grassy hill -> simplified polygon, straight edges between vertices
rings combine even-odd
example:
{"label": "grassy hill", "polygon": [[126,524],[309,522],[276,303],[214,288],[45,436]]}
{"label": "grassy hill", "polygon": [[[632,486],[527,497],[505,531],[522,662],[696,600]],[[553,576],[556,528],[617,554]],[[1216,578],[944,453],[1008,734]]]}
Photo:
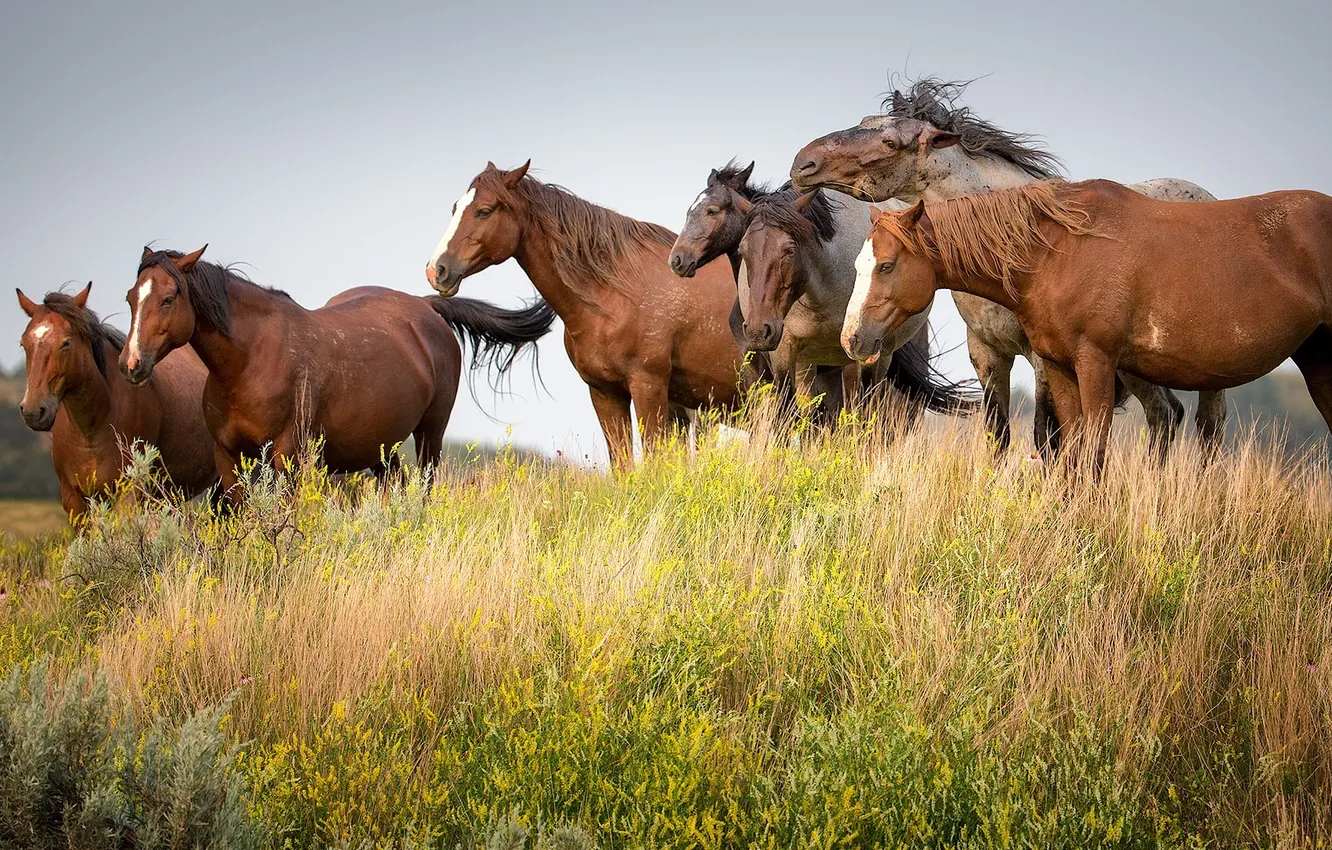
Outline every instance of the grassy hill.
{"label": "grassy hill", "polygon": [[[996,461],[975,427],[938,424],[895,441],[854,424],[794,444],[759,420],[750,441],[662,453],[628,477],[505,457],[471,474],[379,492],[334,484],[312,469],[296,482],[255,481],[243,512],[229,521],[149,500],[138,512],[97,516],[84,534],[0,548],[0,670],[49,655],[57,679],[99,672],[130,724],[182,724],[201,707],[225,704],[224,738],[246,745],[227,769],[266,848],[385,847],[1092,847],[1311,846],[1332,831],[1332,480],[1326,461],[1294,463],[1252,443],[1206,467],[1188,442],[1161,469],[1122,428],[1102,487],[1090,489],[1015,452]],[[0,784],[29,762],[0,763]]]}

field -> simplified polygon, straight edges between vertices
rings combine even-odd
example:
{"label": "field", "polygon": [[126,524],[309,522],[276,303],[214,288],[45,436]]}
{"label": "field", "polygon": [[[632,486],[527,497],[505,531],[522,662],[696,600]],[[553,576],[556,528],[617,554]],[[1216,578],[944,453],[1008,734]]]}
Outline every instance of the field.
{"label": "field", "polygon": [[975,424],[933,426],[902,438],[849,419],[832,438],[803,434],[798,446],[760,420],[749,443],[670,449],[625,477],[508,456],[443,478],[432,491],[412,481],[383,494],[367,483],[332,485],[311,468],[291,482],[256,476],[241,515],[222,520],[154,498],[147,482],[139,511],[97,514],[83,533],[1,544],[0,664],[48,667],[55,682],[101,673],[121,722],[140,729],[223,703],[222,737],[240,750],[218,761],[262,847],[1079,847],[1324,846],[1332,818],[1332,474],[1322,453],[1293,461],[1249,440],[1207,465],[1187,440],[1160,469],[1132,428],[1120,427],[1106,480],[1096,489],[1016,453],[995,460]]}

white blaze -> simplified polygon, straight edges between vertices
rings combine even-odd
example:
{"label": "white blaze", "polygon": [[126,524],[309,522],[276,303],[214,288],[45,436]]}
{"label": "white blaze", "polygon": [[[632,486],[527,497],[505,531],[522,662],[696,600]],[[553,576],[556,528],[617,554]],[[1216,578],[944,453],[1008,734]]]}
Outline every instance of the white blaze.
{"label": "white blaze", "polygon": [[46,323],[42,323],[33,329],[32,334],[34,339],[39,340],[49,333],[51,329],[50,325]]}
{"label": "white blaze", "polygon": [[871,235],[865,242],[855,261],[856,279],[852,293],[848,303],[841,338],[844,349],[848,347],[852,335],[859,328],[865,303],[868,297],[874,271],[877,261],[874,255]]}
{"label": "white blaze", "polygon": [[698,195],[688,211],[687,215],[692,216],[704,202],[706,198],[706,190]]}
{"label": "white blaze", "polygon": [[152,284],[150,279],[146,279],[137,289],[137,302],[131,317],[131,333],[127,342],[127,349],[130,357],[137,360],[141,358],[139,337],[141,324],[141,312],[144,304],[151,292]]}
{"label": "white blaze", "polygon": [[464,213],[474,200],[476,195],[476,188],[472,187],[456,202],[453,214],[446,231],[438,244],[430,261],[431,266],[436,265],[443,254],[447,252],[450,243],[461,223]]}

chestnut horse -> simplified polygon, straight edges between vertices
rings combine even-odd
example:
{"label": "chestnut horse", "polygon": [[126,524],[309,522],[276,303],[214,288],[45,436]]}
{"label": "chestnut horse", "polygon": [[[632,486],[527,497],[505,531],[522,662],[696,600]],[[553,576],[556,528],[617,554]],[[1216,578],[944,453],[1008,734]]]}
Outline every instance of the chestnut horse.
{"label": "chestnut horse", "polygon": [[863,249],[856,294],[848,308],[843,345],[858,360],[872,360],[883,333],[929,305],[939,287],[974,294],[1015,311],[1037,354],[1053,365],[1048,375],[1060,422],[1075,435],[1088,434],[1097,472],[1104,462],[1117,369],[1159,385],[1187,390],[1218,391],[1252,381],[1292,358],[1303,374],[1314,403],[1332,429],[1332,197],[1311,191],[1289,191],[1205,204],[1182,204],[1153,200],[1120,184],[1096,179],[1082,183],[1040,182],[926,206],[922,201],[903,213],[879,213]]}
{"label": "chestnut horse", "polygon": [[52,431],[52,457],[65,511],[75,521],[87,511],[90,497],[111,491],[127,465],[129,449],[139,441],[157,446],[163,466],[172,484],[189,498],[205,490],[217,480],[213,462],[212,441],[204,421],[200,402],[207,371],[195,353],[187,346],[166,359],[151,384],[132,388],[113,365],[125,342],[124,334],[100,321],[86,306],[92,283],[73,296],[53,291],[37,305],[18,290],[19,307],[31,318],[20,341],[25,353],[27,383],[20,409],[24,422],[35,431]]}
{"label": "chestnut horse", "polygon": [[[790,172],[794,186],[806,191],[821,187],[839,190],[865,201],[924,200],[928,203],[1061,176],[1060,159],[1034,144],[1030,136],[1007,132],[953,103],[967,85],[927,78],[916,82],[906,94],[895,91],[883,105],[892,109],[887,115],[866,117],[857,127],[831,133],[808,144],[797,154]],[[957,291],[953,299],[967,327],[968,348],[984,392],[988,426],[1002,448],[1009,442],[1010,374],[1015,357],[1022,356],[1031,361],[1036,381],[1036,444],[1044,453],[1054,450],[1055,431],[1044,366],[1032,353],[1031,345],[1010,310]],[[1183,416],[1183,407],[1172,393],[1125,374],[1122,383],[1142,403],[1153,445],[1162,452],[1168,447]],[[1224,392],[1201,392],[1196,416],[1199,434],[1213,448],[1223,433],[1226,411]],[[1178,201],[1212,201],[1215,197],[1194,183],[1165,177],[1130,187],[1156,199]]]}
{"label": "chestnut horse", "polygon": [[614,465],[623,471],[632,465],[631,401],[638,417],[646,449],[652,449],[673,419],[671,405],[692,409],[735,404],[741,387],[742,356],[727,325],[736,290],[727,264],[718,261],[700,267],[693,281],[684,282],[670,272],[666,259],[676,234],[661,226],[628,217],[583,200],[567,190],[526,175],[531,161],[509,172],[490,165],[475,177],[454,207],[451,220],[425,271],[432,288],[448,297],[456,294],[463,279],[513,257],[565,324],[565,347],[575,368],[587,384]]}
{"label": "chestnut horse", "polygon": [[[239,500],[236,468],[242,457],[256,458],[267,447],[275,464],[284,469],[310,438],[322,438],[323,461],[332,472],[385,471],[392,447],[414,435],[421,467],[432,467],[440,461],[444,430],[454,404],[462,366],[458,332],[474,345],[474,357],[507,349],[511,354],[544,336],[555,316],[544,303],[519,311],[505,311],[480,302],[419,297],[379,287],[359,287],[339,294],[318,310],[306,310],[282,292],[260,286],[232,270],[200,259],[205,248],[189,254],[145,248],[135,283],[126,296],[131,309],[131,334],[120,358],[121,369],[133,384],[144,383],[166,355],[189,342],[209,370],[203,393],[203,413],[216,444],[215,464],[229,499]],[[511,356],[494,364],[501,372],[512,363]]]}

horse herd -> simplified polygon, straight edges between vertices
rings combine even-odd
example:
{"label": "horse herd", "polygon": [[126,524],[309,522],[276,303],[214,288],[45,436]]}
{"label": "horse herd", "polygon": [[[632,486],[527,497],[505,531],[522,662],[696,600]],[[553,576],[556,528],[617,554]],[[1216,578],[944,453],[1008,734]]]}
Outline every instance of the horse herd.
{"label": "horse herd", "polygon": [[[824,415],[878,392],[903,405],[909,422],[923,410],[966,413],[977,402],[930,367],[928,315],[937,289],[952,289],[981,388],[987,426],[1001,450],[1010,440],[1010,370],[1019,355],[1030,360],[1036,379],[1035,445],[1047,456],[1082,445],[1101,468],[1113,410],[1131,394],[1141,402],[1154,446],[1164,453],[1182,422],[1184,407],[1170,390],[1198,391],[1197,426],[1204,444],[1215,446],[1225,422],[1225,389],[1253,380],[1291,357],[1302,372],[1316,406],[1332,428],[1332,198],[1315,192],[1279,192],[1224,202],[1183,179],[1159,179],[1126,187],[1106,181],[1063,183],[1058,159],[1023,135],[1006,132],[955,103],[962,86],[927,78],[886,100],[887,112],[812,141],[795,156],[788,183],[776,190],[752,182],[753,165],[713,170],[678,233],[603,208],[528,175],[529,163],[507,172],[488,164],[463,193],[425,272],[437,296],[422,297],[371,287],[349,290],[314,312],[194,253],[145,250],[127,299],[132,315],[127,339],[86,311],[87,293],[48,295],[40,306],[18,293],[31,320],[23,338],[29,377],[22,412],[31,428],[55,428],[54,460],[68,511],[78,515],[92,492],[119,477],[124,443],[136,438],[157,444],[171,479],[188,493],[222,482],[221,492],[237,499],[236,465],[267,447],[275,463],[285,465],[309,437],[320,436],[329,469],[388,471],[384,448],[415,435],[420,463],[436,463],[461,372],[460,333],[472,346],[472,363],[505,369],[560,316],[569,358],[586,383],[615,465],[632,465],[633,405],[646,451],[699,408],[733,405],[753,381],[772,380],[782,399],[821,395]],[[542,297],[518,312],[455,297],[463,278],[514,257]]]}

